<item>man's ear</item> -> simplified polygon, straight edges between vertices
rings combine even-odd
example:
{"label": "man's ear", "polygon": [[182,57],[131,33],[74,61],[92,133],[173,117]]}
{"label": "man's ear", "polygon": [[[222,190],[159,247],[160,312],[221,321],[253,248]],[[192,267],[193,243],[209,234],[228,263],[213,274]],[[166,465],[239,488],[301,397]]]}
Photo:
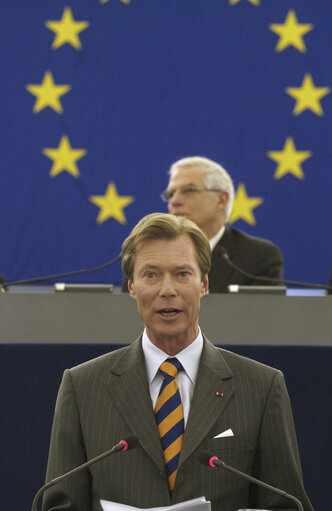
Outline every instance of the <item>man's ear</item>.
{"label": "man's ear", "polygon": [[201,287],[201,298],[205,296],[208,292],[209,283],[208,279],[208,275],[206,274],[205,274],[202,280]]}
{"label": "man's ear", "polygon": [[229,199],[229,194],[225,190],[221,190],[217,192],[218,196],[218,205],[220,209],[224,211],[227,206]]}
{"label": "man's ear", "polygon": [[136,295],[134,283],[132,280],[128,280],[128,289],[129,293],[132,298],[136,298]]}

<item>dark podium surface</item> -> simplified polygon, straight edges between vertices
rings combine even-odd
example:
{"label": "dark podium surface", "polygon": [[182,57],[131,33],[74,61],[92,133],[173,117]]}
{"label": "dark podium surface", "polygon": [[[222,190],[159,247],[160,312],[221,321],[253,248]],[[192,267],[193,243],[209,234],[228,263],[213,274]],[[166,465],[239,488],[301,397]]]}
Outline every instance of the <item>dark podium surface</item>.
{"label": "dark podium surface", "polygon": [[[0,423],[0,491],[2,507],[15,511],[29,511],[35,493],[44,482],[49,440],[56,396],[64,369],[78,364],[129,343],[142,331],[142,325],[137,316],[136,303],[129,296],[100,293],[6,293],[0,296],[0,372],[1,376],[0,397],[1,418]],[[331,436],[332,410],[332,297],[241,296],[211,295],[203,299],[200,320],[201,328],[215,344],[281,369],[284,373],[292,403],[306,488],[316,511],[330,511],[332,498],[330,489],[332,473]]]}

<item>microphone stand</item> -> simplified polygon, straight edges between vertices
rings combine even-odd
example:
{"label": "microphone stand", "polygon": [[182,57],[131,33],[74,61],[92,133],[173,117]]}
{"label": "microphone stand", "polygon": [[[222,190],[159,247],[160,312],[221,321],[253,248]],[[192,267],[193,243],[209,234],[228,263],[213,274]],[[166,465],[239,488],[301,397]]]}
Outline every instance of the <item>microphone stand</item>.
{"label": "microphone stand", "polygon": [[232,467],[228,465],[220,459],[216,459],[212,462],[217,466],[219,466],[238,475],[243,477],[253,483],[261,486],[278,494],[295,502],[299,510],[300,511],[304,511],[302,504],[295,496],[291,495],[280,489],[272,486],[251,476]]}
{"label": "microphone stand", "polygon": [[226,250],[222,246],[220,256],[230,266],[236,271],[252,280],[262,281],[266,283],[269,282],[277,284],[275,285],[285,284],[309,288],[328,290],[330,292],[332,291],[332,287],[326,285],[316,284],[301,282],[285,280],[277,278],[254,275],[247,272],[238,266],[230,259]]}
{"label": "microphone stand", "polygon": [[1,291],[5,291],[7,287],[12,286],[23,285],[28,284],[32,284],[49,280],[72,276],[98,271],[106,268],[112,265],[121,259],[121,254],[115,258],[99,266],[87,269],[83,269],[65,273],[57,274],[30,279],[17,281],[0,283]]}
{"label": "microphone stand", "polygon": [[37,504],[40,497],[46,490],[67,478],[99,461],[108,456],[116,452],[121,451],[126,451],[131,449],[135,447],[138,443],[138,438],[134,435],[129,435],[126,437],[117,444],[107,451],[101,454],[79,466],[53,479],[41,487],[36,494],[33,500],[31,511],[37,511]]}

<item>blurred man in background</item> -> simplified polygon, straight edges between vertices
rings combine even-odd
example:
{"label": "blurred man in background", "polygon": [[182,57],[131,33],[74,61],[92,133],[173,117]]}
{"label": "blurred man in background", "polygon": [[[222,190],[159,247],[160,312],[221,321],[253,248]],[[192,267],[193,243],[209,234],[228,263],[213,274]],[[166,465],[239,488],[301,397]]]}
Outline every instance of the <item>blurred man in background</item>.
{"label": "blurred man in background", "polygon": [[[209,240],[212,252],[212,265],[209,274],[209,291],[213,293],[225,293],[230,284],[249,285],[277,285],[283,278],[283,259],[280,249],[274,244],[267,240],[249,235],[239,230],[226,226],[231,212],[234,195],[234,187],[231,177],[221,165],[207,158],[195,156],[181,159],[172,165],[169,172],[170,178],[166,189],[161,196],[163,200],[167,202],[169,212],[177,216],[183,216],[195,222],[203,231]],[[232,261],[240,268],[254,276],[276,278],[276,282],[258,280],[245,276],[231,267],[223,257],[224,249]]]}

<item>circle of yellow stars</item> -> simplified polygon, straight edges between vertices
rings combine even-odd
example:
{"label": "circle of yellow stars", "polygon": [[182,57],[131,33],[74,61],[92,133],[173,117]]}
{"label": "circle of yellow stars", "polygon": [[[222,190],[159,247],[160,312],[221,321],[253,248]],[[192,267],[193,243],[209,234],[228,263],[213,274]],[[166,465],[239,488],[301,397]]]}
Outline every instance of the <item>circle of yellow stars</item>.
{"label": "circle of yellow stars", "polygon": [[[58,114],[63,114],[63,107],[60,99],[71,90],[71,86],[67,84],[58,85],[55,81],[52,72],[47,70],[40,84],[26,84],[26,90],[36,98],[33,108],[33,113],[37,114],[46,108],[50,108]],[[82,148],[73,148],[68,136],[64,134],[61,138],[57,148],[48,147],[43,149],[42,153],[53,162],[49,175],[53,178],[65,171],[75,178],[79,178],[80,174],[77,162],[87,154],[87,150]],[[88,28],[90,24],[88,21],[76,21],[70,7],[65,7],[60,20],[49,20],[45,22],[45,26],[55,34],[51,49],[56,50],[66,44],[70,45],[76,50],[81,50],[82,46],[79,35],[80,33]],[[98,224],[102,223],[111,218],[122,224],[126,224],[126,219],[123,209],[134,201],[134,198],[130,196],[119,196],[114,182],[110,182],[104,195],[91,195],[88,200],[100,209],[96,221]],[[122,3],[129,4],[131,0],[121,0]],[[101,3],[106,3],[107,0],[101,0]]]}
{"label": "circle of yellow stars", "polygon": [[[318,116],[324,115],[321,100],[330,93],[330,88],[326,86],[317,86],[311,74],[306,72],[300,86],[286,86],[285,93],[295,100],[293,115],[297,116],[307,110]],[[294,10],[290,8],[283,23],[270,23],[268,28],[279,37],[275,50],[278,54],[290,47],[303,53],[307,50],[303,37],[314,29],[313,23],[300,23]],[[71,91],[71,86],[67,84],[59,85],[55,83],[52,72],[47,70],[40,84],[26,84],[27,91],[36,97],[32,112],[36,114],[47,108],[53,109],[57,114],[64,114],[60,98]],[[282,150],[272,150],[267,152],[267,156],[278,164],[273,178],[278,180],[289,174],[301,180],[305,179],[301,164],[313,155],[310,150],[297,150],[293,138],[288,135]],[[76,21],[70,7],[65,7],[60,20],[47,20],[44,25],[55,34],[51,49],[56,50],[67,43],[77,50],[81,50],[82,46],[79,35],[91,25],[88,21]],[[76,162],[87,154],[86,149],[73,149],[67,135],[62,135],[58,148],[44,148],[42,152],[47,157],[53,161],[49,176],[54,177],[63,172],[67,172],[77,179],[81,175]],[[101,223],[112,217],[123,225],[126,221],[123,209],[134,201],[134,197],[118,195],[115,182],[110,182],[104,195],[91,195],[88,199],[100,209],[96,222]],[[256,224],[253,210],[265,201],[260,197],[249,197],[244,183],[240,183],[236,191],[229,223],[233,223],[240,218],[252,226]],[[260,6],[260,0],[229,0],[229,5],[234,6],[242,2],[246,2],[256,6]],[[120,0],[125,4],[129,4],[131,0]],[[110,0],[99,0],[104,4]]]}

